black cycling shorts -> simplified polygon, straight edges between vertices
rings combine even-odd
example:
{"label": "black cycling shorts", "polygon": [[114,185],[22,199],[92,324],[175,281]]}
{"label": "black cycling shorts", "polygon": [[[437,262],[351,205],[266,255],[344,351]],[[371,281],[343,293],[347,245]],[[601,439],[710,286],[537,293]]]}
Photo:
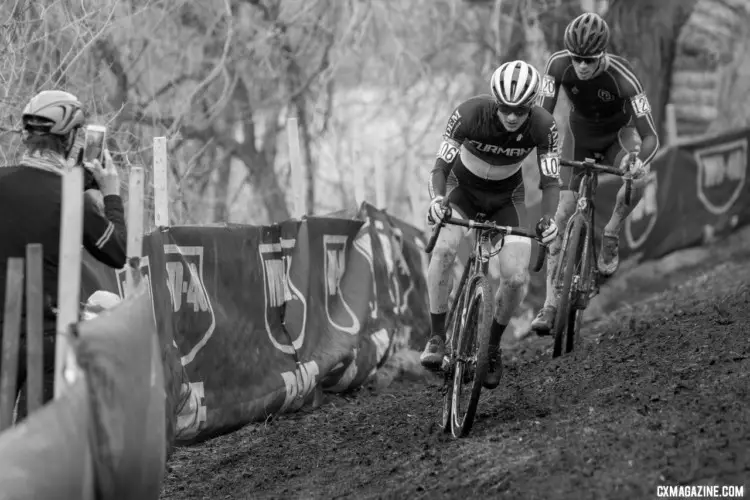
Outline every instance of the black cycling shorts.
{"label": "black cycling shorts", "polygon": [[452,171],[447,180],[447,196],[453,209],[458,211],[464,219],[474,219],[478,213],[484,214],[485,220],[491,220],[499,225],[527,227],[527,218],[525,202],[525,192],[522,175],[519,170],[519,175],[514,175],[506,181],[499,183],[494,180],[491,188],[481,188],[477,186],[461,185]]}
{"label": "black cycling shorts", "polygon": [[[602,133],[599,129],[594,134],[592,126],[580,122],[576,119],[569,117],[568,123],[569,127],[565,136],[563,147],[563,158],[571,158],[576,161],[582,161],[588,158],[592,158],[614,167],[619,167],[623,157],[640,143],[640,137],[635,127],[627,125],[611,132]],[[561,170],[561,178],[563,182],[563,190],[577,191],[583,174],[566,167]]]}

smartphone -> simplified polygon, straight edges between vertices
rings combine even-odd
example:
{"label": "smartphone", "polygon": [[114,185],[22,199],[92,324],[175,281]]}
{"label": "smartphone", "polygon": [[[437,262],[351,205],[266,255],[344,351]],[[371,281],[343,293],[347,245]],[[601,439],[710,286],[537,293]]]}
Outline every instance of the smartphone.
{"label": "smartphone", "polygon": [[83,157],[84,161],[89,162],[95,159],[103,162],[103,152],[105,147],[106,133],[106,127],[92,124],[85,127],[85,138],[83,148]]}

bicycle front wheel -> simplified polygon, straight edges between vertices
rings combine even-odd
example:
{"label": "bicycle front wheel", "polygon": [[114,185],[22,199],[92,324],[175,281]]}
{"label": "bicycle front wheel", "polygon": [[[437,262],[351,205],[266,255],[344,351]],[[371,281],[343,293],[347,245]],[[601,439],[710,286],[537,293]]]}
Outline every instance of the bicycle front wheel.
{"label": "bicycle front wheel", "polygon": [[452,402],[452,433],[455,438],[465,437],[471,431],[483,382],[489,368],[489,360],[488,353],[490,330],[493,314],[492,292],[488,281],[485,276],[476,276],[470,282],[461,313],[464,319],[459,333],[457,353],[453,377]]}
{"label": "bicycle front wheel", "polygon": [[584,242],[584,221],[578,216],[569,222],[570,228],[567,244],[561,253],[560,265],[564,265],[563,283],[558,303],[557,311],[553,329],[554,341],[552,357],[556,358],[562,354],[563,341],[567,333],[566,351],[571,352],[573,345],[573,338],[576,327],[576,312],[573,301],[573,286],[574,276],[581,273],[581,264],[582,246]]}
{"label": "bicycle front wheel", "polygon": [[458,351],[458,342],[463,321],[465,321],[464,309],[467,302],[467,282],[473,262],[471,257],[464,267],[455,296],[448,313],[446,323],[446,355],[448,362],[443,371],[444,380],[441,419],[441,427],[444,433],[450,433],[452,428],[453,380],[455,372],[455,361]]}

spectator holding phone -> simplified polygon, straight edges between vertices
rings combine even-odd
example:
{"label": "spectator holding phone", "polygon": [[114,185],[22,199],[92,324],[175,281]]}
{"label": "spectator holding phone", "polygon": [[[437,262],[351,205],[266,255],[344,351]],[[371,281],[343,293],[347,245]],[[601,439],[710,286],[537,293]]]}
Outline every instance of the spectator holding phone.
{"label": "spectator holding phone", "polygon": [[[57,292],[63,169],[85,167],[89,173],[85,188],[99,189],[103,197],[104,211],[100,210],[91,196],[84,196],[83,245],[96,259],[113,268],[122,268],[126,262],[126,229],[118,172],[108,151],[102,146],[100,157],[82,163],[81,134],[85,121],[83,106],[75,96],[63,91],[52,90],[41,92],[32,98],[23,111],[23,143],[26,149],[19,165],[0,168],[0,272],[0,307],[4,304],[7,262],[9,257],[24,257],[27,243],[41,243],[43,248],[44,340],[44,403],[53,398]],[[25,321],[22,321],[22,331],[17,388],[23,387],[26,377],[26,356]],[[0,332],[3,324],[2,311],[0,315]],[[20,415],[26,412],[21,408]]]}

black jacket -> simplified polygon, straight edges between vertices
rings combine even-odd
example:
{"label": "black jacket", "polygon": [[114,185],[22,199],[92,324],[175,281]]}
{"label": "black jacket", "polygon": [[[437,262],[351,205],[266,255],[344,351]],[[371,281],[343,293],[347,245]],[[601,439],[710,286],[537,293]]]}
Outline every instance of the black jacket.
{"label": "black jacket", "polygon": [[[5,302],[7,261],[9,257],[25,257],[26,245],[30,243],[41,243],[43,247],[43,281],[45,301],[45,317],[50,318],[51,308],[57,306],[57,291],[62,189],[62,177],[54,172],[26,166],[0,167],[0,322],[1,326]],[[127,236],[122,199],[116,195],[104,196],[104,216],[89,197],[85,197],[84,210],[83,245],[96,259],[113,268],[121,268],[125,265]],[[23,289],[16,293],[26,293]]]}

